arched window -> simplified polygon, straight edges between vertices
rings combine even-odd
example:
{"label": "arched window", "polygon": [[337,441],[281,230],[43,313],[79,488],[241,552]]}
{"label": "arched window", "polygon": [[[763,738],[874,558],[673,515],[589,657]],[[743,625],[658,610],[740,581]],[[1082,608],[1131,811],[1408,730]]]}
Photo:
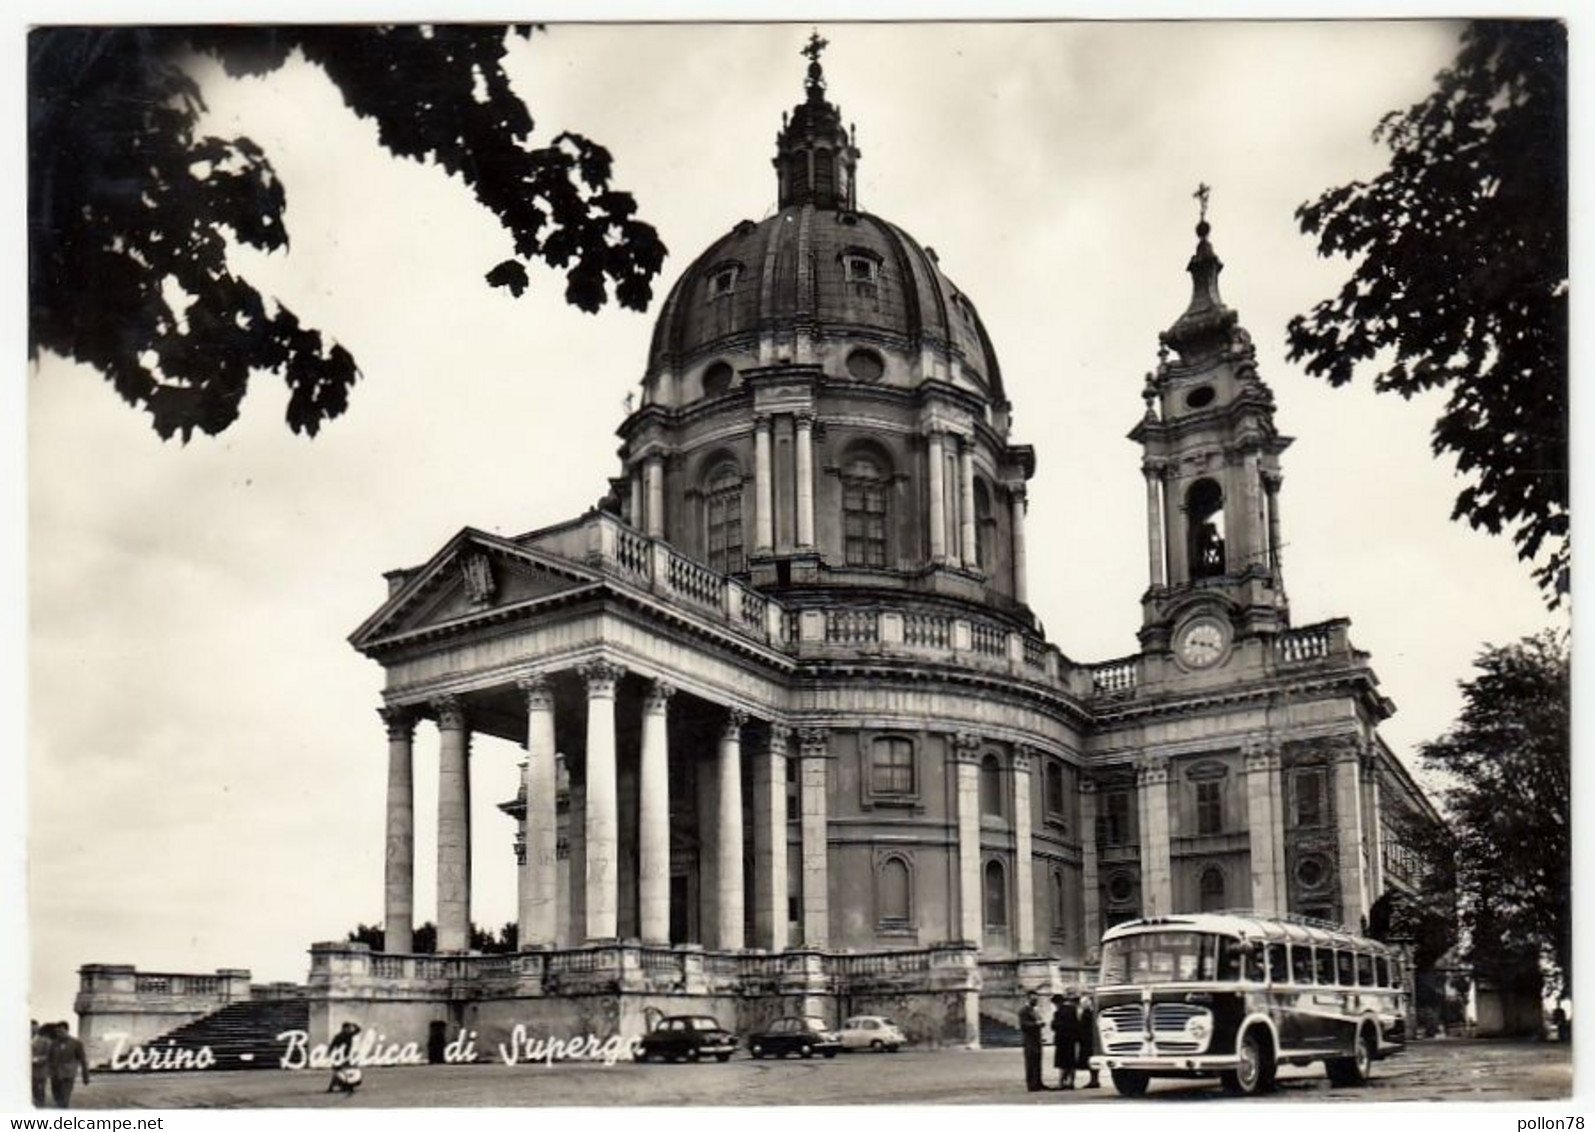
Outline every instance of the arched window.
{"label": "arched window", "polygon": [[981,570],[989,570],[994,562],[995,522],[993,518],[990,494],[984,482],[977,478],[974,484],[974,503],[977,539],[976,541],[977,565]]}
{"label": "arched window", "polygon": [[984,872],[984,897],[985,923],[988,928],[1005,928],[1008,922],[1007,897],[1004,868],[999,861],[993,860],[986,864]]}
{"label": "arched window", "polygon": [[738,573],[745,569],[743,531],[742,475],[734,463],[727,461],[716,466],[705,484],[705,502],[707,562],[712,569],[725,573]]}
{"label": "arched window", "polygon": [[1223,909],[1226,905],[1226,889],[1224,873],[1217,866],[1207,867],[1201,874],[1199,884],[1200,912],[1215,912]]}
{"label": "arched window", "polygon": [[890,856],[882,862],[877,876],[878,892],[879,925],[883,928],[906,928],[911,923],[912,915],[911,890],[911,874],[907,862],[900,856]]}
{"label": "arched window", "polygon": [[887,563],[887,497],[890,476],[880,462],[869,454],[860,453],[854,455],[845,466],[841,477],[843,505],[844,561],[849,566],[884,567]]}
{"label": "arched window", "polygon": [[980,767],[980,794],[981,812],[986,815],[1001,818],[1004,814],[1001,764],[994,755],[987,754],[982,760]]}
{"label": "arched window", "polygon": [[1225,542],[1223,533],[1224,515],[1223,492],[1218,483],[1210,479],[1202,479],[1195,482],[1187,492],[1186,503],[1190,573],[1192,579],[1220,576],[1226,572]]}

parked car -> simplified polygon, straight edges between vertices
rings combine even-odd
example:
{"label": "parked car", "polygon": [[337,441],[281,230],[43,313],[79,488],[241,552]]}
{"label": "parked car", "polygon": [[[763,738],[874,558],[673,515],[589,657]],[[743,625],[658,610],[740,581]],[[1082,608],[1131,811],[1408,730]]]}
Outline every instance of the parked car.
{"label": "parked car", "polygon": [[728,1061],[738,1044],[735,1035],[725,1029],[711,1016],[664,1016],[653,1030],[642,1038],[635,1054],[636,1061],[658,1060],[695,1062],[711,1056],[721,1062]]}
{"label": "parked car", "polygon": [[888,1018],[877,1016],[858,1016],[846,1019],[839,1034],[843,1050],[872,1050],[894,1052],[907,1043],[906,1036],[899,1027]]}
{"label": "parked car", "polygon": [[749,1038],[749,1050],[754,1059],[769,1056],[784,1057],[793,1052],[807,1059],[817,1053],[832,1059],[842,1047],[838,1035],[829,1029],[823,1019],[812,1017],[785,1017],[778,1020],[767,1029]]}

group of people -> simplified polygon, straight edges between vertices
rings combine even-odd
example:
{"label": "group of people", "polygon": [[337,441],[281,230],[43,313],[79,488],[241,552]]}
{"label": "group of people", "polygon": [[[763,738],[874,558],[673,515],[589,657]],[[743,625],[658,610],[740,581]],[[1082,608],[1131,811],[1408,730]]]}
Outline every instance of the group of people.
{"label": "group of people", "polygon": [[[1053,1009],[1050,1023],[1054,1047],[1054,1065],[1060,1072],[1058,1090],[1074,1090],[1077,1069],[1088,1071],[1089,1078],[1082,1088],[1099,1088],[1099,1071],[1088,1064],[1094,1050],[1095,1032],[1095,1012],[1089,996],[1071,992],[1051,996]],[[1046,1091],[1049,1087],[1044,1083],[1042,1061],[1044,1027],[1038,992],[1028,991],[1025,1003],[1018,1014],[1023,1043],[1026,1084],[1028,1091]]]}
{"label": "group of people", "polygon": [[42,1024],[35,1021],[31,1026],[31,1082],[33,1103],[38,1107],[45,1107],[51,1098],[58,1108],[68,1109],[79,1072],[84,1085],[89,1084],[89,1067],[84,1045],[72,1036],[67,1021]]}

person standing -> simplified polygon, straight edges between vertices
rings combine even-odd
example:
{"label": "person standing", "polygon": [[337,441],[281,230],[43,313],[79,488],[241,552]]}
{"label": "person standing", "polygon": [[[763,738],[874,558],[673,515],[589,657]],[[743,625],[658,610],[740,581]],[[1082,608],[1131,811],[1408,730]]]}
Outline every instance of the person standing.
{"label": "person standing", "polygon": [[1038,1006],[1038,996],[1035,990],[1027,992],[1025,1005],[1019,1010],[1019,1023],[1021,1031],[1027,1091],[1043,1091],[1045,1087],[1042,1077],[1042,1022]]}
{"label": "person standing", "polygon": [[1078,1042],[1078,1015],[1074,1000],[1069,996],[1058,994],[1051,999],[1054,1008],[1051,1024],[1054,1041],[1054,1065],[1060,1071],[1059,1090],[1073,1090]]}
{"label": "person standing", "polygon": [[69,1024],[65,1021],[54,1023],[49,1055],[49,1072],[52,1096],[57,1107],[64,1109],[69,1108],[77,1076],[80,1071],[84,1086],[88,1086],[90,1078],[85,1048],[80,1041],[71,1035]]}
{"label": "person standing", "polygon": [[354,1041],[361,1028],[353,1021],[346,1021],[328,1045],[328,1057],[332,1067],[332,1076],[326,1092],[338,1091],[351,1095],[361,1079],[359,1068],[354,1063]]}
{"label": "person standing", "polygon": [[31,1024],[30,1050],[32,1099],[36,1107],[46,1107],[48,1100],[48,1092],[50,1069],[50,1055],[54,1028],[52,1023],[41,1026],[34,1020]]}
{"label": "person standing", "polygon": [[1088,1068],[1090,1080],[1081,1088],[1092,1089],[1100,1087],[1099,1070],[1089,1061],[1096,1051],[1097,1030],[1093,998],[1088,993],[1081,997],[1078,1013],[1078,1023],[1077,1027],[1078,1041],[1076,1065]]}

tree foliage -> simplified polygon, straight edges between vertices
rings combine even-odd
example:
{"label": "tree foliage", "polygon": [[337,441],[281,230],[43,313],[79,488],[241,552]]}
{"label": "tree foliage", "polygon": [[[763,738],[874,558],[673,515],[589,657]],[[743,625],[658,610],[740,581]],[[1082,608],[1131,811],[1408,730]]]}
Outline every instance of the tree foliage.
{"label": "tree foliage", "polygon": [[1467,481],[1451,514],[1495,535],[1508,528],[1522,560],[1540,560],[1534,574],[1552,607],[1566,594],[1569,580],[1567,110],[1566,28],[1559,22],[1493,20],[1470,23],[1457,58],[1424,101],[1383,118],[1373,136],[1392,150],[1389,168],[1373,180],[1336,187],[1296,211],[1303,232],[1317,237],[1320,256],[1344,255],[1356,264],[1340,292],[1289,324],[1290,357],[1338,387],[1365,364],[1376,370],[1375,388],[1408,397],[1433,388],[1449,389],[1449,398],[1431,433],[1435,455],[1451,454]]}
{"label": "tree foliage", "polygon": [[[470,930],[470,950],[486,954],[512,954],[518,951],[518,925],[512,921],[503,925],[497,934],[472,923]],[[381,925],[360,923],[346,935],[349,942],[366,943],[374,952],[385,951],[385,935]],[[411,954],[434,954],[437,949],[437,931],[435,923],[428,921],[417,926],[413,931]]]}
{"label": "tree foliage", "polygon": [[1448,733],[1419,749],[1423,763],[1452,783],[1442,795],[1454,826],[1456,883],[1461,919],[1470,939],[1470,958],[1481,973],[1511,972],[1526,955],[1544,957],[1559,977],[1565,994],[1572,984],[1571,804],[1569,662],[1565,637],[1549,631],[1509,646],[1486,648],[1475,661],[1480,674],[1463,684],[1464,708]]}
{"label": "tree foliage", "polygon": [[30,354],[50,350],[100,370],[127,403],[146,410],[162,438],[219,433],[235,421],[252,372],[280,375],[291,391],[286,420],[293,431],[311,434],[345,410],[359,369],[349,352],[231,270],[227,253],[230,242],[266,251],[286,249],[285,190],[262,149],[248,137],[219,138],[200,134],[205,105],[187,63],[212,55],[234,76],[266,74],[297,56],[327,73],[354,114],[375,121],[381,144],[397,157],[432,163],[466,184],[504,228],[510,255],[485,272],[487,282],[521,295],[531,283],[525,266],[536,259],[565,271],[565,299],[586,312],[598,311],[611,296],[632,310],[645,310],[665,251],[652,226],[636,218],[633,196],[610,187],[611,157],[603,147],[577,134],[560,133],[544,146],[530,143],[534,122],[503,69],[510,34],[529,35],[527,27],[324,27],[40,28],[29,34],[29,226]]}

